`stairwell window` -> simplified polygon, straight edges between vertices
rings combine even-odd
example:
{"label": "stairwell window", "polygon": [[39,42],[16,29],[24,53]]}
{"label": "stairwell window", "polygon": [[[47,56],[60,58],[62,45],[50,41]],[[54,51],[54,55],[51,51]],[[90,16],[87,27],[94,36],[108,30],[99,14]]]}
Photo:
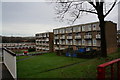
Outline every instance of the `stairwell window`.
{"label": "stairwell window", "polygon": [[93,39],[93,46],[96,46],[97,42],[96,39]]}
{"label": "stairwell window", "polygon": [[95,29],[96,31],[96,24],[93,24],[92,26],[94,31]]}

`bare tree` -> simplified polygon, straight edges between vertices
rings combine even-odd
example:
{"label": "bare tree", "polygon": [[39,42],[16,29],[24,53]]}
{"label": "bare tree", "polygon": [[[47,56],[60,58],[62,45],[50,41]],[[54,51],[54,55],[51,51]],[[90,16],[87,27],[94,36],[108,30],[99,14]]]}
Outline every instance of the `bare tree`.
{"label": "bare tree", "polygon": [[78,19],[79,19],[82,14],[83,16],[83,13],[89,13],[96,14],[98,17],[99,21],[100,25],[99,23],[100,28],[101,38],[101,56],[103,57],[107,57],[107,49],[106,45],[105,30],[105,17],[109,14],[116,4],[117,0],[116,0],[113,2],[109,4],[106,4],[105,0],[81,0],[83,1],[77,0],[57,0],[57,5],[55,9],[56,9],[57,13],[58,16],[56,17],[62,20],[69,16],[70,15],[68,20],[73,22],[71,23],[73,23]]}

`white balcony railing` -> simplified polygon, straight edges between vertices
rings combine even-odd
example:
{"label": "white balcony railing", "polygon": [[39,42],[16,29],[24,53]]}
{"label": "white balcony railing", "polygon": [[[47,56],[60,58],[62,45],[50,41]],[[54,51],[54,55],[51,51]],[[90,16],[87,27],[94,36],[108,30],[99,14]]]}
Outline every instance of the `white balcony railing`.
{"label": "white balcony railing", "polygon": [[54,30],[54,34],[58,34],[58,30]]}
{"label": "white balcony railing", "polygon": [[70,43],[66,43],[66,45],[73,45],[72,42]]}
{"label": "white balcony railing", "polygon": [[45,48],[45,50],[49,50],[49,48]]}
{"label": "white balcony railing", "polygon": [[59,50],[59,48],[57,47],[55,47],[55,50]]}
{"label": "white balcony railing", "polygon": [[92,35],[84,35],[84,38],[87,39],[91,39],[92,37]]}
{"label": "white balcony railing", "polygon": [[92,46],[92,43],[88,43],[87,46]]}
{"label": "white balcony railing", "polygon": [[67,39],[73,39],[72,36],[67,36]]}
{"label": "white balcony railing", "polygon": [[62,45],[65,45],[65,42],[61,42]]}
{"label": "white balcony railing", "polygon": [[60,32],[61,33],[65,33],[65,29],[61,29]]}
{"label": "white balcony railing", "polygon": [[49,37],[48,39],[47,37],[45,41],[49,41]]}
{"label": "white balcony railing", "polygon": [[65,39],[65,36],[61,36],[60,39]]}
{"label": "white balcony railing", "polygon": [[81,36],[75,36],[75,39],[81,39]]}
{"label": "white balcony railing", "polygon": [[55,39],[59,39],[59,37],[55,37]]}
{"label": "white balcony railing", "polygon": [[97,34],[96,37],[96,39],[100,39],[101,38],[100,34]]}

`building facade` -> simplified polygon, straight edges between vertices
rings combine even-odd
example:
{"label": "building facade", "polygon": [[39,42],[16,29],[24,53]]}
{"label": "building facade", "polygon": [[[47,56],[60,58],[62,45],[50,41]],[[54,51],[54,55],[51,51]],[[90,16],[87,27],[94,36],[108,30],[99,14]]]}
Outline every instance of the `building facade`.
{"label": "building facade", "polygon": [[11,50],[18,49],[19,50],[20,49],[24,49],[35,48],[35,43],[0,43],[3,45],[1,46]]}
{"label": "building facade", "polygon": [[48,32],[44,33],[37,33],[36,36],[36,51],[47,52],[53,52],[53,44],[54,46],[53,42],[54,38],[53,36],[53,32]]}
{"label": "building facade", "polygon": [[[54,51],[61,50],[63,50],[67,48],[71,48],[71,46],[74,50],[78,50],[80,48],[86,48],[86,50],[90,50],[90,48],[99,50],[100,49],[101,41],[100,31],[99,22],[93,22],[95,23],[91,23],[78,25],[67,27],[60,28],[56,29],[53,30],[54,34]],[[117,49],[117,37],[116,39],[117,35],[117,28],[115,23],[111,22],[106,22],[105,29],[106,27],[106,35],[107,49],[107,53],[111,53],[116,51]]]}

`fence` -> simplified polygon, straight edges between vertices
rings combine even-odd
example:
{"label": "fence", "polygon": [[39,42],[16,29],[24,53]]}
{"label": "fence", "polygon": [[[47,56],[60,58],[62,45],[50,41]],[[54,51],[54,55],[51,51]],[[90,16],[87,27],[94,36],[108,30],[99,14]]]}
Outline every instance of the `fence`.
{"label": "fence", "polygon": [[116,63],[117,67],[117,79],[120,80],[120,59],[117,59],[112,61],[99,65],[97,68],[97,72],[98,70],[97,76],[98,80],[105,80],[106,78],[106,74],[105,74],[107,69],[106,69],[109,65],[111,69],[111,80],[112,80],[116,79],[114,77],[114,66]]}
{"label": "fence", "polygon": [[17,74],[16,71],[17,73],[16,68],[16,54],[9,50],[5,48],[2,48],[3,52],[3,62],[11,74],[13,78],[17,78]]}

